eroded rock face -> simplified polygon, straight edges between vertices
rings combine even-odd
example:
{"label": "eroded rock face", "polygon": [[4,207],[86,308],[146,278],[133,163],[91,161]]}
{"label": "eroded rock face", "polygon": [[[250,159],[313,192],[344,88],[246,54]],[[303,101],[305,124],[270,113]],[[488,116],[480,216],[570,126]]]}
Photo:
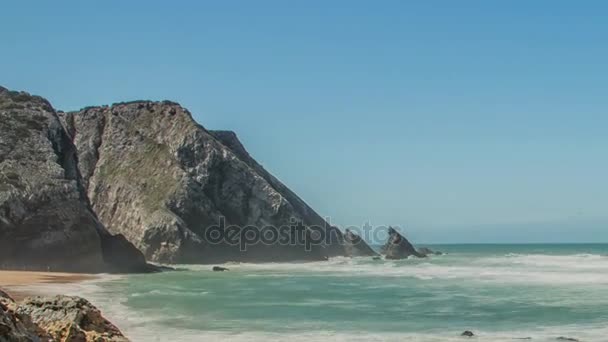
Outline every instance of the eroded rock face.
{"label": "eroded rock face", "polygon": [[28,342],[51,341],[88,342],[125,342],[129,340],[120,332],[120,330],[102,316],[99,310],[86,300],[79,297],[64,296],[44,297],[30,297],[17,304],[6,293],[0,293],[0,342]]}
{"label": "eroded rock face", "polygon": [[[119,263],[109,265],[106,261],[103,242],[111,236],[99,221],[91,209],[78,167],[76,150],[53,108],[45,99],[22,92],[12,92],[0,86],[0,268],[85,272],[105,272],[110,268],[119,271],[136,271],[146,263],[142,264],[142,258],[126,267]],[[139,253],[133,246],[122,245],[122,249]]]}
{"label": "eroded rock face", "polygon": [[129,340],[121,333],[119,329],[103,317],[98,309],[85,299],[79,297],[65,296],[56,296],[52,297],[30,297],[23,300],[18,306],[16,310],[17,315],[28,316],[35,325],[55,340],[60,341],[86,342],[90,341],[101,342],[121,342]]}
{"label": "eroded rock face", "polygon": [[[169,263],[218,263],[230,261],[293,261],[322,260],[329,256],[344,255],[344,247],[337,242],[343,237],[337,228],[331,227],[303,201],[250,157],[233,132],[223,131],[208,131],[194,121],[187,110],[172,102],[148,102],[140,101],[103,107],[86,108],[78,112],[61,114],[67,130],[72,133],[78,150],[79,166],[88,195],[99,218],[112,233],[123,235],[143,252],[148,260]],[[223,241],[212,244],[206,236],[210,228],[219,224],[221,217],[225,218],[225,226],[236,225],[240,227],[250,225],[260,228],[270,225],[279,227],[301,222],[306,226],[318,226],[336,235],[336,242],[313,246],[307,251],[302,244],[257,243],[242,250]]]}
{"label": "eroded rock face", "polygon": [[345,255],[351,257],[363,257],[370,256],[374,257],[378,255],[362,238],[354,233],[347,228],[344,234],[344,243]]}
{"label": "eroded rock face", "polygon": [[1,290],[0,291],[0,342],[28,342],[39,341],[38,336],[31,331],[26,327],[26,323],[19,316],[15,314],[14,310],[16,306],[14,302],[10,296]]}
{"label": "eroded rock face", "polygon": [[425,255],[419,253],[409,241],[393,228],[391,227],[389,230],[389,235],[388,239],[386,243],[383,247],[382,252],[385,256],[386,259],[402,259],[407,258],[410,256],[421,257],[425,257]]}

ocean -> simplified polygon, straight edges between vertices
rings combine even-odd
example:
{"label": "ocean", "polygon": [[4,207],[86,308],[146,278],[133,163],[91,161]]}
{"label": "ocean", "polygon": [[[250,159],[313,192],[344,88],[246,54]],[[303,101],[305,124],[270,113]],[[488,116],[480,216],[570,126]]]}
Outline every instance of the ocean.
{"label": "ocean", "polygon": [[89,299],[128,336],[135,341],[314,341],[463,341],[462,332],[469,329],[476,334],[475,341],[507,341],[530,338],[534,341],[555,341],[560,337],[576,338],[582,341],[608,341],[608,244],[560,245],[441,245],[429,246],[448,254],[429,258],[392,261],[364,258],[335,258],[325,262],[293,264],[226,264],[230,272],[212,272],[210,265],[179,265],[181,271],[147,275],[105,276],[101,280],[62,287],[61,291],[81,295]]}

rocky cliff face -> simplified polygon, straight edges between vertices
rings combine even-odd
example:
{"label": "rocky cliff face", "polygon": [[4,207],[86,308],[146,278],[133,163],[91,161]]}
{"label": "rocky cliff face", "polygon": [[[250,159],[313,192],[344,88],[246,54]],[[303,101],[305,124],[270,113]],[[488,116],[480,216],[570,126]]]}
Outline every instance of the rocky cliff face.
{"label": "rocky cliff face", "polygon": [[[51,105],[43,98],[20,92],[12,92],[0,87],[0,268],[97,272],[116,271],[142,271],[147,268],[143,256],[121,236],[112,236],[105,229],[91,209],[79,171],[76,150]],[[117,260],[116,255],[129,255],[128,259]]]}
{"label": "rocky cliff face", "polygon": [[[246,151],[233,132],[221,131],[209,131],[195,122],[187,110],[172,102],[147,102],[141,101],[102,107],[86,108],[78,112],[61,114],[66,127],[73,137],[78,150],[79,166],[88,195],[99,218],[111,232],[123,234],[141,250],[149,260],[170,263],[211,263],[229,261],[291,261],[322,260],[329,256],[347,254],[340,242],[343,236],[338,229],[330,226],[303,201],[253,159]],[[306,226],[319,226],[327,234],[335,234],[334,242],[311,246],[308,251],[302,243],[254,243],[243,250],[224,241],[210,241],[207,235],[211,227],[219,225],[223,217],[226,228],[231,225],[240,227],[253,226],[260,228],[267,226],[282,227],[299,222]]]}
{"label": "rocky cliff face", "polygon": [[425,257],[426,255],[419,253],[409,241],[393,228],[389,228],[389,237],[386,243],[382,248],[382,252],[385,256],[386,259],[402,259],[410,257],[408,256],[421,257]]}
{"label": "rocky cliff face", "polygon": [[[228,261],[295,261],[320,260],[339,255],[369,255],[368,246],[363,242],[347,245],[341,232],[330,225],[303,201],[250,156],[232,131],[208,131],[194,121],[188,111],[175,103],[140,101],[101,107],[90,107],[74,113],[56,113],[49,103],[42,98],[0,88],[0,249],[0,268],[76,271],[147,271],[144,255],[149,260],[168,263],[212,263]],[[237,227],[236,232],[249,228],[261,229],[268,226],[275,227],[274,240],[253,239],[244,246],[234,239],[219,239],[210,233]],[[320,231],[327,239],[305,246],[304,237],[318,237]],[[292,235],[295,226],[301,228],[297,237]]]}

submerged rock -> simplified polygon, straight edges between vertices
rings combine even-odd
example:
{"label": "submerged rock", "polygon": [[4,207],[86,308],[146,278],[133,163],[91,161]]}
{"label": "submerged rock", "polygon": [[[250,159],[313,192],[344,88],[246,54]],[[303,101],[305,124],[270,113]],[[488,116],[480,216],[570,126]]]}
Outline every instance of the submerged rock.
{"label": "submerged rock", "polygon": [[579,342],[579,340],[574,338],[565,337],[561,336],[563,337],[559,337],[555,340],[561,341],[578,342]]}
{"label": "submerged rock", "polygon": [[389,226],[389,235],[388,239],[386,243],[382,248],[382,252],[385,256],[386,259],[404,259],[410,256],[421,257],[425,257],[425,255],[419,253],[409,241],[393,228]]}
{"label": "submerged rock", "polygon": [[[146,270],[145,261],[138,250],[131,244],[125,241],[119,245],[109,242],[115,239],[99,221],[91,208],[79,170],[76,149],[52,106],[45,99],[22,92],[16,92],[0,87],[0,268],[52,271],[89,272],[133,272]],[[114,256],[118,255],[138,256],[127,259]]]}
{"label": "submerged rock", "polygon": [[227,268],[222,267],[218,266],[215,266],[211,269],[215,272],[219,272],[228,271],[230,270]]}
{"label": "submerged rock", "polygon": [[434,251],[429,248],[425,247],[423,247],[418,249],[418,252],[422,255],[428,256],[429,255],[442,255],[445,253],[438,251]]}
{"label": "submerged rock", "polygon": [[473,332],[471,331],[467,331],[469,330],[465,331],[460,335],[466,337],[471,337],[475,336]]}

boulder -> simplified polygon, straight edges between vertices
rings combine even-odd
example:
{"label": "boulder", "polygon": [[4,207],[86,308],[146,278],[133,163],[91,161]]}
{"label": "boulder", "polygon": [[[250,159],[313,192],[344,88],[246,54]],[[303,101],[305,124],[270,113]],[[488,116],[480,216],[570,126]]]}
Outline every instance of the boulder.
{"label": "boulder", "polygon": [[38,336],[28,329],[20,317],[14,313],[11,307],[14,303],[10,297],[3,292],[0,295],[0,342],[30,342],[39,341]]}
{"label": "boulder", "polygon": [[461,336],[466,337],[471,337],[475,336],[473,332],[468,330],[464,331],[461,335]]}
{"label": "boulder", "polygon": [[38,333],[41,338],[49,337],[56,341],[85,342],[124,342],[128,340],[119,329],[102,316],[99,310],[88,301],[80,297],[62,296],[52,297],[27,297],[18,306],[15,311],[18,316],[28,317],[38,329]]}
{"label": "boulder", "polygon": [[389,236],[386,244],[382,247],[382,252],[385,256],[386,259],[403,259],[407,258],[411,256],[420,257],[426,257],[417,251],[411,243],[396,230],[390,226],[388,232]]}

